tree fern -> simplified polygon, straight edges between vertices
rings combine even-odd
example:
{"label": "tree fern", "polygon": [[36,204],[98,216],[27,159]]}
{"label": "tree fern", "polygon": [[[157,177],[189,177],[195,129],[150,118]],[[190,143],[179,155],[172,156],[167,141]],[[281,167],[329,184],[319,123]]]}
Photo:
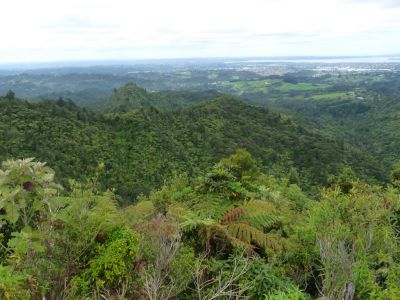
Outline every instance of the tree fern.
{"label": "tree fern", "polygon": [[210,217],[206,217],[201,215],[197,212],[194,211],[184,204],[180,203],[175,203],[169,207],[168,215],[172,217],[178,221],[181,229],[185,232],[186,231],[190,231],[202,226],[212,226],[218,223]]}
{"label": "tree fern", "polygon": [[244,243],[245,248],[254,248],[253,243],[260,247],[265,248],[271,248],[275,250],[281,249],[277,240],[277,236],[268,234],[266,234],[260,230],[253,226],[247,223],[243,222],[238,222],[227,225],[227,231],[229,234],[227,237],[232,240],[232,238],[237,239],[243,243]]}
{"label": "tree fern", "polygon": [[268,228],[278,223],[280,219],[275,214],[275,207],[270,203],[259,200],[250,200],[245,202],[241,205],[233,209],[223,216],[221,220],[221,225],[226,227],[227,237],[235,243],[235,238],[246,244],[246,248],[253,248],[254,244],[263,248],[267,248],[278,249],[277,236],[271,234],[265,233]]}
{"label": "tree fern", "polygon": [[221,220],[222,224],[227,224],[243,216],[245,213],[243,206],[238,206],[227,213],[223,216]]}
{"label": "tree fern", "polygon": [[243,213],[235,219],[230,221],[238,220],[236,221],[246,221],[253,226],[257,227],[260,230],[264,230],[280,222],[280,217],[277,216],[278,212],[276,208],[272,203],[260,200],[256,200],[252,199],[253,200],[246,201],[240,206],[236,208],[242,211]]}
{"label": "tree fern", "polygon": [[[188,231],[198,229],[205,235],[206,243],[209,244],[212,239],[222,236],[235,247],[247,249],[254,249],[255,247],[279,249],[278,236],[264,231],[268,231],[268,228],[279,223],[280,218],[274,215],[275,209],[273,205],[264,201],[258,200],[249,200],[236,207],[226,202],[220,202],[220,207],[216,207],[218,203],[214,201],[208,202],[204,202],[203,205],[196,205],[193,207],[189,207],[182,204],[176,204],[169,207],[169,213],[175,215],[179,221],[183,231]],[[225,211],[219,219],[214,216],[220,212]]]}
{"label": "tree fern", "polygon": [[134,205],[128,206],[128,207],[124,209],[123,214],[124,217],[131,226],[134,226],[152,218],[153,217],[155,212],[155,208],[153,202],[148,200],[144,200],[146,201],[141,201]]}

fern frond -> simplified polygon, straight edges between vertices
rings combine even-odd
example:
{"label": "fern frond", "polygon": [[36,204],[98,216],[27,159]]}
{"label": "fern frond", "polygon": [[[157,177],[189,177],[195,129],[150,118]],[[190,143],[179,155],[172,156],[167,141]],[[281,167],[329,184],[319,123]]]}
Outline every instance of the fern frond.
{"label": "fern frond", "polygon": [[275,215],[276,210],[275,206],[267,202],[259,200],[250,200],[242,204],[244,205],[239,206],[228,212],[221,218],[221,224],[227,224],[233,222],[242,221],[247,222],[261,230],[268,228],[279,222],[280,222],[280,218]]}
{"label": "fern frond", "polygon": [[260,200],[251,200],[244,203],[243,205],[245,213],[243,220],[249,221],[251,224],[261,230],[268,228],[281,221],[280,217],[277,216],[277,212],[276,208],[273,204]]}
{"label": "fern frond", "polygon": [[173,218],[178,222],[180,227],[184,232],[190,231],[201,226],[211,226],[216,223],[211,217],[205,216],[200,215],[197,211],[193,210],[182,203],[170,205],[168,209],[168,215]]}
{"label": "fern frond", "polygon": [[226,224],[235,220],[243,216],[245,212],[244,213],[244,208],[241,206],[239,206],[235,208],[227,213],[222,217],[221,222],[222,224]]}
{"label": "fern frond", "polygon": [[190,231],[201,226],[211,226],[217,223],[212,219],[210,218],[202,218],[194,214],[191,215],[185,216],[185,220],[184,221],[180,223],[180,228],[185,232]]}
{"label": "fern frond", "polygon": [[204,199],[200,199],[197,204],[193,205],[192,208],[195,211],[200,215],[204,217],[209,217],[218,220],[224,215],[235,207],[235,205],[233,202],[221,197],[210,196]]}
{"label": "fern frond", "polygon": [[[263,248],[278,249],[279,245],[277,237],[270,233],[264,232],[281,221],[277,214],[277,210],[275,205],[266,201],[260,200],[251,200],[243,202],[242,205],[236,206],[234,202],[218,197],[206,196],[206,199],[196,199],[195,203],[189,205],[182,203],[169,205],[168,214],[174,215],[182,230],[187,232],[196,229],[200,229],[208,245],[210,240],[214,239],[217,240],[221,237],[226,238],[233,246],[248,250],[253,250],[258,247]],[[218,214],[221,217],[217,218]]]}
{"label": "fern frond", "polygon": [[279,247],[277,242],[274,236],[266,234],[254,227],[248,224],[244,223],[235,223],[227,226],[227,230],[230,236],[241,241],[245,243],[250,247],[252,247],[252,244],[256,244],[258,246],[263,248],[267,248],[278,249]]}

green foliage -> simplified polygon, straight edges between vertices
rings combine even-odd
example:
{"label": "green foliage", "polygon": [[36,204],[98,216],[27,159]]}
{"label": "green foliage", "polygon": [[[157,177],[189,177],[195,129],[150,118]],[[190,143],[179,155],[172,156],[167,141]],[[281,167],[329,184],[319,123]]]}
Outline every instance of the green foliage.
{"label": "green foliage", "polygon": [[15,92],[14,92],[11,90],[9,90],[6,95],[5,98],[9,100],[14,100],[15,98]]}
{"label": "green foliage", "polygon": [[[191,193],[191,188],[187,186],[189,185],[189,180],[186,174],[182,174],[178,175],[174,175],[171,179],[165,181],[163,186],[158,190],[150,192],[147,198],[153,204],[156,211],[166,213],[168,205],[175,201],[179,202],[184,200],[187,195]],[[139,204],[140,202],[140,196],[139,198]]]}
{"label": "green foliage", "polygon": [[146,90],[139,87],[133,83],[127,83],[124,87],[117,89],[114,93],[105,104],[105,110],[108,112],[118,113],[122,113],[140,109],[146,107],[150,107],[152,102],[154,100],[153,96],[146,91]]}
{"label": "green foliage", "polygon": [[28,278],[27,276],[13,272],[11,267],[4,266],[0,265],[0,298],[6,300],[26,300],[30,299],[30,294],[26,287],[26,282]]}
{"label": "green foliage", "polygon": [[149,299],[170,299],[176,297],[187,289],[193,278],[194,267],[196,260],[194,249],[188,245],[182,244],[179,226],[172,215],[165,216],[158,214],[153,218],[146,222],[142,223],[138,229],[142,236],[142,261],[146,261],[146,266],[143,267],[144,278],[143,279],[143,288],[146,294]]}
{"label": "green foliage", "polygon": [[[369,174],[382,179],[379,169],[365,154],[323,134],[308,130],[284,116],[265,109],[245,104],[229,96],[217,96],[211,100],[189,107],[170,111],[148,108],[140,109],[122,114],[98,115],[78,107],[69,101],[29,103],[17,99],[11,100],[0,98],[0,152],[0,159],[4,160],[16,157],[35,157],[50,164],[56,172],[62,185],[68,187],[69,178],[83,182],[94,176],[98,169],[98,164],[104,163],[104,170],[101,174],[98,182],[103,190],[112,188],[129,203],[142,194],[147,194],[152,190],[161,186],[166,179],[177,173],[185,172],[191,177],[195,177],[221,159],[232,154],[239,148],[246,148],[254,157],[260,171],[282,177],[286,177],[290,169],[296,168],[300,181],[299,185],[315,191],[316,186],[324,185],[330,174],[338,174],[348,162],[361,175]],[[224,162],[234,176],[255,176],[257,171],[251,167],[255,163],[249,160],[248,154],[239,151],[234,159],[229,159]],[[243,163],[244,170],[236,169]],[[151,95],[159,100],[158,95]],[[244,185],[246,180],[242,178]]]}
{"label": "green foliage", "polygon": [[8,245],[13,252],[16,257],[21,258],[28,254],[32,250],[38,253],[43,252],[44,248],[42,244],[43,237],[41,232],[37,231],[32,231],[31,227],[25,227],[19,232],[15,232],[12,234],[13,238],[9,240]]}
{"label": "green foliage", "polygon": [[339,176],[334,176],[328,179],[328,186],[333,187],[339,187],[342,193],[348,194],[353,187],[356,180],[355,174],[351,168],[345,167]]}
{"label": "green foliage", "polygon": [[[234,283],[230,288],[236,290],[241,297],[252,299],[276,299],[295,299],[309,299],[290,279],[286,277],[270,264],[266,263],[264,259],[254,257],[252,258],[246,258],[240,253],[234,253],[226,259],[212,259],[203,264],[206,266],[204,272],[209,277],[219,280],[220,275],[225,282],[229,277],[235,279]],[[207,288],[215,291],[217,284],[214,283]],[[235,274],[241,274],[237,278]],[[211,278],[209,282],[213,282]],[[285,296],[290,298],[283,298]]]}
{"label": "green foliage", "polygon": [[34,162],[33,159],[23,159],[25,160],[7,161],[2,164],[3,169],[0,172],[0,209],[4,208],[4,214],[0,215],[1,218],[11,224],[19,223],[23,227],[32,226],[46,218],[52,214],[55,208],[53,201],[54,197],[62,187],[54,183],[54,172],[43,163]]}
{"label": "green foliage", "polygon": [[211,172],[207,173],[204,178],[202,184],[202,189],[207,193],[214,193],[223,194],[225,197],[235,199],[243,198],[245,191],[246,190],[242,187],[242,183],[236,179],[234,175],[227,169],[220,165],[217,165],[212,168]]}
{"label": "green foliage", "polygon": [[[400,87],[399,75],[394,72],[373,72],[369,73],[354,73],[313,77],[299,73],[293,76],[298,83],[290,85],[293,89],[289,92],[282,83],[283,76],[268,80],[272,84],[256,90],[255,85],[262,86],[263,80],[254,81],[251,86],[242,86],[238,92],[242,94],[248,99],[264,106],[283,109],[290,115],[291,111],[296,118],[304,119],[306,116],[309,129],[319,127],[323,132],[328,133],[356,147],[360,150],[370,154],[369,159],[380,163],[385,170],[385,174],[378,175],[383,179],[388,180],[389,171],[394,162],[398,162],[399,134],[399,109],[398,92]],[[361,165],[351,165],[357,173]],[[316,89],[303,90],[303,86],[311,86]],[[227,92],[238,93],[231,87]]]}
{"label": "green foliage", "polygon": [[[103,102],[109,90],[134,79],[150,88],[187,86],[208,87],[208,78],[219,91],[232,92],[258,104],[285,108],[285,115],[249,105],[217,92],[181,91],[148,92],[132,83],[117,89],[106,104],[107,114],[95,114],[79,107],[43,83],[37,88],[30,84],[40,79],[22,74],[19,85],[18,96],[30,91],[36,95],[42,93],[59,100],[30,103],[17,99],[12,91],[0,99],[0,159],[5,161],[0,172],[0,299],[142,299],[203,299],[222,298],[277,299],[341,298],[354,287],[354,299],[400,299],[400,195],[400,168],[395,163],[391,176],[392,186],[384,187],[364,183],[383,181],[389,183],[389,166],[398,161],[399,135],[398,95],[399,77],[395,74],[370,74],[312,77],[295,74],[271,77],[236,71],[178,71],[167,74],[137,74],[119,78],[81,75],[53,78],[52,84],[70,91],[70,86],[58,81],[67,78],[73,86],[83,80],[81,88],[63,94],[82,100],[89,96]],[[49,163],[56,172],[32,159],[8,160],[14,157],[36,157]],[[289,110],[306,115],[306,120]],[[319,186],[327,186],[319,195]]]}
{"label": "green foliage", "polygon": [[138,201],[135,205],[131,205],[129,206],[124,208],[123,213],[122,212],[123,217],[129,225],[133,227],[135,226],[139,226],[144,223],[151,220],[153,217],[155,213],[155,208],[153,202],[149,200]]}
{"label": "green foliage", "polygon": [[244,149],[238,149],[235,153],[228,158],[220,160],[220,163],[222,167],[228,170],[235,176],[237,180],[244,180],[242,181],[254,179],[259,175],[259,171],[255,160],[251,155],[251,154]]}
{"label": "green foliage", "polygon": [[[54,183],[54,172],[43,164],[27,160],[7,161],[1,174],[2,192],[2,202],[11,203],[14,212],[18,208],[19,218],[5,218],[8,222],[3,224],[1,232],[3,236],[2,247],[6,256],[4,262],[11,266],[3,270],[13,270],[13,274],[5,272],[4,287],[0,285],[7,295],[14,293],[15,297],[21,297],[11,287],[20,286],[21,295],[29,295],[33,298],[49,298],[78,296],[84,293],[99,296],[103,293],[113,294],[123,286],[133,284],[134,275],[133,266],[139,250],[139,236],[125,225],[116,204],[116,200],[112,192],[100,193],[92,191],[88,186],[94,186],[91,182],[86,186],[72,182],[68,197],[61,197],[57,194],[61,187]],[[16,279],[10,288],[6,283]],[[10,210],[4,209],[5,217]],[[10,233],[9,227],[15,232]]]}
{"label": "green foliage", "polygon": [[395,164],[391,173],[391,180],[394,185],[398,187],[400,187],[400,164]]}
{"label": "green foliage", "polygon": [[274,215],[275,207],[270,203],[260,200],[250,200],[235,208],[223,216],[221,221],[222,225],[221,228],[226,234],[228,239],[236,246],[248,248],[252,248],[253,243],[263,248],[271,248],[275,250],[278,250],[280,246],[277,242],[278,237],[273,234],[266,234],[263,232],[279,223],[280,218]]}
{"label": "green foliage", "polygon": [[10,263],[14,263],[19,270],[23,270],[27,262],[32,263],[32,259],[45,251],[43,243],[46,233],[46,225],[53,220],[60,205],[63,205],[58,200],[57,195],[62,187],[54,182],[54,172],[43,163],[35,162],[31,159],[24,160],[9,161],[3,162],[3,170],[0,170],[0,209],[0,217],[4,221],[1,225],[1,231],[3,236],[2,245],[3,256],[8,255],[8,259]]}
{"label": "green foliage", "polygon": [[141,109],[152,108],[155,113],[162,109],[175,109],[193,105],[206,100],[219,93],[211,91],[206,92],[176,91],[149,92],[133,83],[126,83],[124,86],[114,90],[114,92],[106,102],[103,109],[108,113],[123,113],[140,110]]}
{"label": "green foliage", "polygon": [[392,277],[398,268],[398,261],[400,245],[397,236],[397,230],[390,220],[396,217],[400,205],[399,195],[390,191],[386,191],[379,187],[369,186],[358,182],[349,193],[342,193],[337,189],[328,190],[324,192],[321,202],[313,208],[311,220],[317,239],[317,246],[319,250],[322,267],[323,279],[323,292],[327,297],[340,298],[345,284],[350,282],[354,285],[357,298],[368,299],[374,299],[374,293],[380,294],[384,291],[390,294],[397,292],[397,288],[393,289],[388,287],[386,280]]}
{"label": "green foliage", "polygon": [[[357,174],[367,175],[363,179],[375,178],[387,181],[391,165],[398,160],[397,150],[399,146],[399,102],[397,97],[399,88],[399,75],[394,72],[372,72],[364,73],[352,72],[348,74],[316,76],[310,70],[282,76],[266,76],[242,70],[192,70],[188,71],[172,70],[164,66],[157,66],[158,72],[154,72],[154,66],[139,67],[138,72],[127,74],[127,68],[123,67],[99,67],[79,69],[80,74],[64,74],[65,70],[51,70],[39,76],[35,74],[22,74],[11,76],[1,76],[0,81],[0,89],[4,95],[10,88],[24,99],[71,99],[77,103],[99,111],[113,89],[120,87],[130,82],[134,82],[150,91],[169,90],[160,92],[146,92],[152,99],[151,105],[160,109],[178,108],[197,104],[203,100],[211,98],[220,92],[239,96],[251,103],[282,111],[292,116],[293,124],[299,125],[308,132],[318,132],[329,139],[334,140],[339,148],[352,152],[353,158],[347,160]],[[54,163],[46,157],[40,157],[34,153],[25,156],[34,156],[47,161],[61,174]],[[245,147],[255,153],[248,145],[237,143],[236,148]],[[323,168],[319,168],[319,176],[329,176],[333,172],[321,173]],[[90,117],[85,113],[78,113],[85,118]],[[5,158],[17,157],[17,152]],[[108,74],[91,74],[96,71]],[[225,153],[214,161],[230,154]],[[211,86],[218,91],[208,91]],[[153,72],[139,72],[145,69]],[[315,148],[309,146],[308,151]],[[164,72],[165,67],[170,72]],[[131,83],[126,86],[136,86]]]}
{"label": "green foliage", "polygon": [[77,293],[83,295],[89,295],[93,290],[104,289],[104,288],[111,289],[115,288],[124,283],[132,281],[130,270],[133,268],[133,263],[137,256],[139,251],[139,240],[138,235],[127,228],[121,227],[109,233],[107,240],[104,244],[97,245],[95,250],[96,254],[89,262],[89,266],[81,275],[77,276],[72,279],[72,289]]}
{"label": "green foliage", "polygon": [[300,180],[299,175],[296,169],[295,168],[291,168],[289,172],[288,178],[289,184],[301,185],[300,184]]}
{"label": "green foliage", "polygon": [[249,297],[256,299],[261,299],[268,295],[267,299],[273,295],[284,294],[288,294],[295,290],[300,294],[302,294],[305,300],[305,295],[300,292],[295,284],[288,278],[281,274],[271,265],[266,264],[262,259],[258,258],[254,258],[250,260],[249,271],[245,274],[241,280],[243,284],[252,284],[248,292]]}
{"label": "green foliage", "polygon": [[295,287],[290,290],[286,291],[278,291],[273,293],[269,293],[266,297],[265,299],[268,300],[306,300],[310,298],[307,296],[297,288]]}
{"label": "green foliage", "polygon": [[[265,191],[265,187],[255,185],[264,180],[254,163],[253,157],[242,149],[238,153],[215,165],[205,176],[195,180],[190,188],[180,187],[181,189],[191,191],[179,200],[173,200],[171,196],[177,192],[173,190],[168,194],[168,185],[162,188],[164,197],[169,194],[169,205],[167,209],[168,213],[176,218],[184,232],[198,232],[201,236],[207,252],[212,253],[222,253],[229,249],[229,245],[235,248],[244,249],[250,254],[270,252],[271,256],[279,254],[286,246],[286,235],[292,230],[287,223],[300,219],[294,216],[298,208],[295,202],[300,200],[294,198],[299,196],[304,197],[299,191],[295,192],[294,186],[284,187],[285,192],[292,191],[292,200],[286,198],[279,192],[271,193]],[[241,167],[235,170],[255,170],[251,181],[248,176],[241,176],[238,180],[227,168],[233,165],[240,166],[235,160],[243,155],[247,158],[244,160],[251,163],[246,166],[244,162]],[[244,186],[248,186],[252,191],[247,190]]]}

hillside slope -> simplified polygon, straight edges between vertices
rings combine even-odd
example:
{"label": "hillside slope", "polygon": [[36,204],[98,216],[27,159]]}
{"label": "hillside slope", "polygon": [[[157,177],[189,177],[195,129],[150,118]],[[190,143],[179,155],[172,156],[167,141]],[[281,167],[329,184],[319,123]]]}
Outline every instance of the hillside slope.
{"label": "hillside slope", "polygon": [[218,93],[214,91],[171,91],[149,92],[147,90],[140,87],[134,83],[129,83],[119,88],[114,90],[113,95],[109,97],[104,106],[104,111],[110,113],[124,113],[141,109],[145,109],[150,107],[154,107],[160,109],[175,109],[194,105],[216,96]]}
{"label": "hillside slope", "polygon": [[54,166],[61,178],[73,178],[82,180],[96,172],[99,163],[105,163],[105,169],[100,177],[103,187],[115,187],[119,194],[132,198],[162,184],[166,177],[175,172],[188,172],[192,175],[196,175],[223,157],[230,155],[238,148],[245,148],[252,153],[266,173],[285,177],[292,168],[296,168],[300,175],[300,180],[305,188],[325,184],[329,174],[339,174],[345,165],[350,165],[361,177],[383,179],[383,173],[372,159],[358,150],[319,134],[309,132],[286,117],[262,108],[247,105],[229,96],[219,96],[196,106],[170,111],[161,111],[152,107],[123,114],[116,114],[105,116],[93,114],[82,109],[69,102],[45,102],[34,104],[18,100],[0,99],[0,160],[15,157],[29,157],[33,156]]}

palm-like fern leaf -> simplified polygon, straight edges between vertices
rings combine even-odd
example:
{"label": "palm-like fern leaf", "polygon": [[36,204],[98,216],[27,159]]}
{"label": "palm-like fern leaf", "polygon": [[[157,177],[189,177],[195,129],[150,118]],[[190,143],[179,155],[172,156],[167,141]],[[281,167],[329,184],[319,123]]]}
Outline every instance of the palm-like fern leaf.
{"label": "palm-like fern leaf", "polygon": [[278,237],[272,234],[263,232],[264,231],[280,222],[280,218],[276,216],[276,207],[271,203],[260,200],[250,200],[245,202],[241,205],[231,210],[221,217],[220,225],[225,228],[225,232],[227,237],[234,246],[249,248],[253,248],[253,244],[263,248],[279,249],[279,245],[277,241]]}
{"label": "palm-like fern leaf", "polygon": [[255,244],[260,247],[265,248],[271,248],[275,250],[280,248],[276,238],[274,235],[266,234],[254,227],[249,224],[241,222],[237,222],[227,226],[227,232],[229,233],[228,238],[234,238],[238,240],[248,246],[245,248],[251,248],[253,244]]}

